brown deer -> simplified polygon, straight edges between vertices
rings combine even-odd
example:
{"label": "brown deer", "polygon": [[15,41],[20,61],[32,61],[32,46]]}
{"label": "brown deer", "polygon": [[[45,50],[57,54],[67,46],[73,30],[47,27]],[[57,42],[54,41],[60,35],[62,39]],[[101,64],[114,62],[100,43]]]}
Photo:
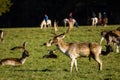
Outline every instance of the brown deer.
{"label": "brown deer", "polygon": [[77,58],[80,57],[89,57],[90,60],[91,56],[96,62],[97,60],[97,62],[99,66],[99,70],[102,70],[102,62],[100,58],[101,51],[102,52],[104,52],[101,54],[106,55],[111,52],[111,46],[106,46],[106,51],[102,51],[102,47],[102,46],[97,43],[93,42],[87,42],[81,43],[83,42],[77,43],[76,42],[70,43],[63,42],[65,41],[63,40],[65,36],[66,33],[62,33],[64,34],[56,35],[53,39],[49,44],[49,46],[55,44],[59,50],[70,58],[71,58],[72,62],[71,60],[71,66],[70,71],[72,74],[72,69],[75,64],[76,71],[78,71],[77,64]]}
{"label": "brown deer", "polygon": [[107,45],[111,45],[109,44],[113,43],[117,53],[119,52],[120,38],[120,31],[116,29],[117,30],[106,31],[102,31],[101,34],[102,38],[101,36],[100,44],[102,44],[102,41],[105,39],[107,43]]}
{"label": "brown deer", "polygon": [[3,30],[0,30],[0,42],[3,42],[3,38],[4,34]]}
{"label": "brown deer", "polygon": [[23,50],[22,55],[22,57],[20,58],[7,58],[3,59],[0,61],[0,65],[9,65],[14,66],[21,65],[25,63],[27,57],[29,57],[29,52],[27,50]]}
{"label": "brown deer", "polygon": [[71,67],[70,72],[72,72],[73,65],[75,65],[76,71],[78,71],[77,64],[77,59],[75,58],[80,57],[85,57],[85,56],[90,58],[91,57],[96,60],[99,66],[99,70],[102,70],[102,61],[100,59],[99,55],[101,54],[102,46],[94,42],[82,43],[78,43],[72,42],[74,43],[68,43],[64,42],[63,38],[65,37],[65,33],[58,35],[53,38],[51,45],[54,44],[58,47],[59,50],[72,59],[71,63]]}

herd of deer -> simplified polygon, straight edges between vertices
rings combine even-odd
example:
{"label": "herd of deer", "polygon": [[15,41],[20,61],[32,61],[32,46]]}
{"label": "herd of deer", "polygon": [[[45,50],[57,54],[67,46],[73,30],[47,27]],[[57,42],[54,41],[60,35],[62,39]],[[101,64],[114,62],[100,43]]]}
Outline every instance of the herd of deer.
{"label": "herd of deer", "polygon": [[[119,52],[119,49],[118,49],[120,42],[120,28],[115,29],[117,30],[106,31],[102,31],[101,34],[102,37],[100,41],[100,44],[95,42],[83,42],[77,43],[75,42],[71,43],[67,43],[63,40],[68,33],[72,31],[71,30],[75,27],[74,26],[72,22],[69,22],[69,26],[67,31],[61,34],[57,35],[58,27],[57,22],[54,22],[54,28],[55,30],[53,39],[51,39],[47,42],[43,44],[46,46],[52,46],[53,44],[56,45],[56,46],[59,50],[70,58],[71,58],[71,64],[70,71],[72,74],[72,69],[74,65],[77,72],[78,72],[77,62],[77,58],[80,57],[89,57],[89,61],[91,57],[92,58],[97,62],[99,66],[99,70],[102,70],[102,62],[100,58],[100,56],[101,54],[106,55],[113,51],[111,46],[110,45],[112,42],[116,48],[116,52]],[[21,46],[15,47],[10,50],[13,50],[19,48],[23,49],[22,56],[19,60],[19,58],[7,58],[0,61],[0,64],[3,65],[16,65],[23,64],[25,61],[27,59],[25,58],[29,56],[29,52],[27,51],[25,47],[26,43],[27,42],[24,42],[22,48]],[[106,51],[102,51],[102,41],[105,39],[107,43],[106,46]],[[2,43],[3,39],[3,33],[4,33],[1,29],[0,32],[0,40]],[[55,56],[56,58],[58,57],[56,56]],[[44,57],[46,57],[45,55]]]}

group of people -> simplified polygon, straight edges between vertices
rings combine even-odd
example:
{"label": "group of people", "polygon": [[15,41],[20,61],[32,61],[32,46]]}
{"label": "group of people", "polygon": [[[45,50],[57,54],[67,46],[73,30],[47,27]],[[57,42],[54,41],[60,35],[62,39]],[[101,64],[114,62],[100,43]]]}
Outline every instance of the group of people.
{"label": "group of people", "polygon": [[93,12],[91,20],[92,20],[92,26],[103,25],[103,26],[107,26],[108,22],[107,13],[105,12],[103,12],[103,16],[101,12],[98,13],[98,18],[94,12]]}
{"label": "group of people", "polygon": [[[92,22],[92,26],[103,25],[103,26],[107,26],[108,22],[108,20],[106,12],[104,12],[102,16],[101,12],[98,13],[98,16],[96,16],[96,15],[93,11],[92,15],[92,19],[91,17]],[[73,18],[73,14],[74,13],[70,12],[68,18],[67,19],[71,22],[72,22],[76,19]],[[47,14],[44,15],[44,19],[47,25],[48,22],[48,18],[49,19]],[[76,26],[78,26],[77,20],[74,24]]]}

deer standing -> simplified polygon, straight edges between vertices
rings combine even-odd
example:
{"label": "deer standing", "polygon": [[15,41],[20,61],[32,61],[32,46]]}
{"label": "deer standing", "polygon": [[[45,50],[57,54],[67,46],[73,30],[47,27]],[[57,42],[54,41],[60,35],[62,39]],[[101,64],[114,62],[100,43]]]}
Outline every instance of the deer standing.
{"label": "deer standing", "polygon": [[99,66],[99,70],[102,70],[102,61],[100,59],[99,55],[101,54],[102,46],[101,46],[98,44],[93,42],[87,43],[78,43],[72,42],[74,43],[68,43],[64,42],[63,38],[65,37],[65,34],[61,34],[56,36],[53,38],[53,41],[51,45],[54,44],[57,46],[60,51],[66,55],[71,58],[72,62],[71,60],[71,65],[70,72],[72,72],[73,65],[75,65],[76,71],[78,71],[77,64],[77,58],[80,57],[85,57],[85,56],[90,58],[91,57],[96,60]]}

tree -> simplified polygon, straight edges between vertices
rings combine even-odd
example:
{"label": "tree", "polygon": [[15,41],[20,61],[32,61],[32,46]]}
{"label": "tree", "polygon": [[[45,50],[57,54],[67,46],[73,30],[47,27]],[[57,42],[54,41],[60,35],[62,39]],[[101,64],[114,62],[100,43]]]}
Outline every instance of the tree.
{"label": "tree", "polygon": [[11,0],[0,0],[0,16],[2,16],[2,14],[10,11],[10,7],[12,6]]}

